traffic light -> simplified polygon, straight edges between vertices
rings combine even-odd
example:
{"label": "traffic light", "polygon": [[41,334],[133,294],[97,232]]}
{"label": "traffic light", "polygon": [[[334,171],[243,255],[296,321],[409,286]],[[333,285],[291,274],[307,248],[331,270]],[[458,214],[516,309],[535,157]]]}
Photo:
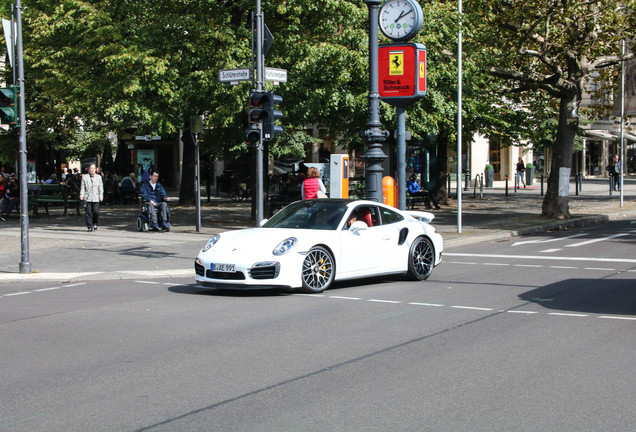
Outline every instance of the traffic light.
{"label": "traffic light", "polygon": [[[277,135],[283,132],[283,128],[279,126],[275,125],[275,120],[282,118],[284,114],[280,111],[275,109],[275,106],[283,101],[283,98],[268,91],[257,91],[251,90],[249,97],[249,124],[246,130],[246,137],[250,143],[256,143],[261,137],[260,133],[262,130],[262,139],[265,141],[272,140]],[[261,123],[262,129],[259,130],[258,123]]]}
{"label": "traffic light", "polygon": [[249,106],[248,121],[248,128],[245,130],[246,138],[249,144],[254,145],[260,141],[261,133],[261,128],[259,125],[268,114],[264,107],[264,102],[267,97],[265,93],[251,90],[249,96],[248,102]]}
{"label": "traffic light", "polygon": [[9,124],[11,128],[19,127],[18,102],[17,104],[19,90],[19,86],[12,85],[7,88],[0,88],[0,122],[3,124]]}
{"label": "traffic light", "polygon": [[275,138],[275,136],[283,132],[283,127],[275,125],[275,121],[283,117],[283,113],[275,108],[276,105],[282,103],[283,99],[281,96],[273,94],[272,92],[266,92],[266,97],[267,96],[263,102],[264,107],[268,114],[263,120],[263,138],[266,140],[271,140]]}
{"label": "traffic light", "polygon": [[250,124],[254,122],[261,122],[269,115],[265,107],[269,96],[266,92],[261,92],[251,91],[249,97],[249,120]]}
{"label": "traffic light", "polygon": [[257,124],[253,123],[250,123],[249,127],[245,130],[247,142],[251,145],[255,145],[259,142],[260,138],[260,130]]}

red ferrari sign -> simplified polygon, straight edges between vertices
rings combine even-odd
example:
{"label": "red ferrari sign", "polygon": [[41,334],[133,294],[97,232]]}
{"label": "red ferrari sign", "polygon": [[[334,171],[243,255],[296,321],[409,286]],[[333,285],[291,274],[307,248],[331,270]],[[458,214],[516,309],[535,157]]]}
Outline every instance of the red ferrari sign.
{"label": "red ferrari sign", "polygon": [[420,44],[410,43],[402,44],[380,45],[378,53],[378,61],[379,91],[381,99],[390,104],[404,107],[417,99],[424,97],[426,90],[426,48]]}

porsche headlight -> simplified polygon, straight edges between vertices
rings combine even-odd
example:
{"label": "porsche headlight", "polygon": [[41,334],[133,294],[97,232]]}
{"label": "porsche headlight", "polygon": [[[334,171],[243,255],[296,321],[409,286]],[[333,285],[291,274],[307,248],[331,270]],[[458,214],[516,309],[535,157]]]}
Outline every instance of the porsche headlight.
{"label": "porsche headlight", "polygon": [[280,242],[272,251],[273,255],[277,256],[282,255],[286,253],[290,250],[297,244],[298,240],[294,237],[290,237]]}
{"label": "porsche headlight", "polygon": [[205,252],[208,250],[217,243],[220,238],[220,235],[217,234],[208,240],[207,244],[202,248],[201,252]]}

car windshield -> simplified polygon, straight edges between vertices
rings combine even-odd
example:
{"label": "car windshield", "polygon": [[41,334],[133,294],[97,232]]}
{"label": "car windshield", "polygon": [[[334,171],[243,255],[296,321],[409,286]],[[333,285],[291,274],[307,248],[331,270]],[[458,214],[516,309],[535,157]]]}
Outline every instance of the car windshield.
{"label": "car windshield", "polygon": [[345,201],[334,201],[326,199],[315,199],[311,200],[298,201],[287,206],[273,216],[262,226],[268,228],[289,228],[302,229],[333,230],[337,229],[347,208]]}

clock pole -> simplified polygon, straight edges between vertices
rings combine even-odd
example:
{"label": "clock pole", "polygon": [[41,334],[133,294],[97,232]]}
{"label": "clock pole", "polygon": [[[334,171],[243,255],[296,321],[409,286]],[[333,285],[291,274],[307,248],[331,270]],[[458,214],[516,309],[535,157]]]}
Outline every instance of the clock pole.
{"label": "clock pole", "polygon": [[369,10],[369,84],[368,107],[368,122],[365,130],[359,133],[367,147],[366,153],[362,156],[365,162],[365,189],[366,199],[377,202],[383,202],[382,177],[383,168],[381,164],[387,157],[382,148],[388,136],[388,131],[382,129],[379,110],[380,98],[378,86],[378,7],[382,0],[365,0]]}

